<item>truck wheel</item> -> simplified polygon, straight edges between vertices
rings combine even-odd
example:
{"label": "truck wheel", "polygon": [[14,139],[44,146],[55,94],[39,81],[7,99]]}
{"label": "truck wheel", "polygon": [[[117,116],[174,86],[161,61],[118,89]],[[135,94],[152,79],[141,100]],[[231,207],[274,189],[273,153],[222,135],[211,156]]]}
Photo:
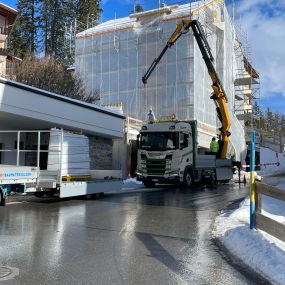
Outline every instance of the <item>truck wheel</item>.
{"label": "truck wheel", "polygon": [[143,181],[145,187],[148,188],[155,186],[155,183],[151,181],[147,180]]}
{"label": "truck wheel", "polygon": [[188,187],[192,186],[194,181],[193,178],[193,172],[192,168],[187,168],[185,172],[183,181],[185,186]]}
{"label": "truck wheel", "polygon": [[38,198],[42,198],[44,196],[44,192],[36,192],[35,191],[34,196]]}
{"label": "truck wheel", "polygon": [[216,182],[215,175],[212,173],[209,179],[209,185],[212,185],[212,187],[215,183]]}
{"label": "truck wheel", "polygon": [[51,197],[50,198],[54,197],[55,193],[54,191],[50,191],[46,192],[47,197]]}

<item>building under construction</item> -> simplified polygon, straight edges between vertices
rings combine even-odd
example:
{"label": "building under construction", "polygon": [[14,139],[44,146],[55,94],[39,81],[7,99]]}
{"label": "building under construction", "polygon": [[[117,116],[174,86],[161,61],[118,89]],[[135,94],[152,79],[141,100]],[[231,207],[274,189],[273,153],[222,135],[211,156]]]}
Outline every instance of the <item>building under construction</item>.
{"label": "building under construction", "polygon": [[210,98],[212,92],[211,81],[200,51],[191,32],[184,34],[171,49],[169,49],[150,78],[147,85],[143,84],[141,79],[152,62],[162,50],[170,36],[181,19],[198,19],[205,32],[215,60],[215,66],[227,95],[231,122],[230,154],[239,160],[241,155],[245,153],[246,148],[244,126],[246,119],[244,113],[251,113],[252,84],[258,81],[258,76],[246,59],[242,45],[237,38],[234,26],[223,1],[219,0],[193,2],[181,5],[164,6],[153,10],[132,14],[127,17],[108,21],[77,34],[76,39],[76,52],[75,56],[76,70],[87,82],[88,89],[92,92],[100,93],[100,105],[107,105],[122,104],[124,114],[145,121],[148,110],[152,109],[157,117],[175,114],[178,120],[197,120],[199,133],[198,144],[201,149],[209,147],[211,137],[216,135],[220,126],[218,120],[214,102]]}

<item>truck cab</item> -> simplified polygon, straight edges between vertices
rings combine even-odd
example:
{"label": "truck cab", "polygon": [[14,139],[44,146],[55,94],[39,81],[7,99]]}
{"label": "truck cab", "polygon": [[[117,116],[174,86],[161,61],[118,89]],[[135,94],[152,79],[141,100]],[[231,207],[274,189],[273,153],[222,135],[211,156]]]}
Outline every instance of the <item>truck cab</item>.
{"label": "truck cab", "polygon": [[206,154],[198,154],[197,145],[197,121],[176,121],[164,121],[150,122],[142,126],[138,139],[138,152],[137,179],[143,182],[146,187],[153,187],[156,183],[163,184],[177,184],[189,187],[195,182],[210,180],[212,183],[214,180],[221,181],[229,181],[232,177],[232,162],[228,159],[217,159],[216,155]]}
{"label": "truck cab", "polygon": [[189,122],[177,121],[164,121],[160,122],[150,123],[143,125],[138,139],[138,158],[137,177],[147,186],[152,186],[156,183],[168,183],[177,184],[183,181],[183,176],[185,169],[190,167],[193,168],[194,160],[194,155],[196,151],[196,134],[195,129],[196,125],[196,121]]}

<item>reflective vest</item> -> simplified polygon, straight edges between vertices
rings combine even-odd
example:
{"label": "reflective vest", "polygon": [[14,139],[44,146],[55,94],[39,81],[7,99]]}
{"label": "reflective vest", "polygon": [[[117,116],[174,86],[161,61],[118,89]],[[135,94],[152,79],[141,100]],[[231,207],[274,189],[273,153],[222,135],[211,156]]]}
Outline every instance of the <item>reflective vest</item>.
{"label": "reflective vest", "polygon": [[217,153],[219,150],[219,143],[216,141],[211,141],[210,148],[210,152],[212,152]]}

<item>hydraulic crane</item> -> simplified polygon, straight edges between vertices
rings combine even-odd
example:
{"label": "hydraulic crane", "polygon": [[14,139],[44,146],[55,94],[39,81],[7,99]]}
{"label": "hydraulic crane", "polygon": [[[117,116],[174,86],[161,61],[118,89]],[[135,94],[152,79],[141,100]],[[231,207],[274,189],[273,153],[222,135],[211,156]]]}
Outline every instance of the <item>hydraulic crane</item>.
{"label": "hydraulic crane", "polygon": [[153,62],[145,74],[142,78],[143,83],[146,84],[148,79],[168,49],[172,47],[179,38],[184,34],[188,33],[191,27],[194,36],[201,52],[202,56],[207,68],[210,77],[212,81],[212,86],[213,92],[210,98],[214,100],[218,117],[221,123],[220,133],[221,141],[221,148],[219,158],[226,159],[230,133],[229,130],[231,125],[227,105],[227,97],[221,82],[219,78],[213,63],[214,59],[212,55],[210,47],[202,27],[198,20],[182,20],[178,25],[177,23],[176,29],[173,33],[168,40],[166,45],[160,54]]}

